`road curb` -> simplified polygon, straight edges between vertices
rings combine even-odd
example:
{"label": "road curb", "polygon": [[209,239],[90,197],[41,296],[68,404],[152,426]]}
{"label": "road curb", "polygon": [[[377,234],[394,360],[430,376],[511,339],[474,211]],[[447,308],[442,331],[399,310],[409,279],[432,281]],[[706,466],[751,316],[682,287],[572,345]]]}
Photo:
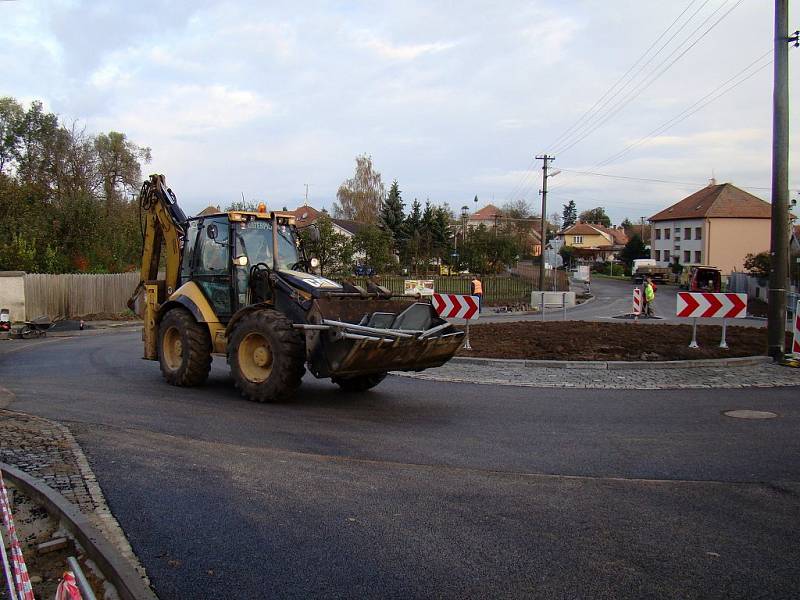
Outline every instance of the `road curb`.
{"label": "road curb", "polygon": [[570,361],[548,360],[504,359],[489,358],[461,357],[455,356],[451,361],[462,364],[469,364],[485,366],[510,366],[532,368],[619,370],[653,370],[722,367],[751,366],[772,363],[772,358],[765,356],[756,356],[716,359],[704,359],[665,361]]}
{"label": "road curb", "polygon": [[157,596],[146,586],[141,577],[135,570],[103,536],[88,518],[59,494],[43,483],[20,470],[0,461],[0,469],[5,479],[12,483],[38,503],[44,506],[50,515],[58,518],[66,529],[70,531],[83,548],[89,558],[96,563],[103,575],[115,586],[121,600],[157,600]]}

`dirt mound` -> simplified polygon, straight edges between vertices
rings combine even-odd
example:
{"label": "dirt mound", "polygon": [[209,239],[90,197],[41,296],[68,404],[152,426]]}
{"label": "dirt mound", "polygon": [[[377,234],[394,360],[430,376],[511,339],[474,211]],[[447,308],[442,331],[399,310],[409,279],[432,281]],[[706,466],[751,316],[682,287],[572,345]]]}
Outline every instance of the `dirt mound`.
{"label": "dirt mound", "polygon": [[721,326],[698,326],[698,349],[687,348],[692,335],[692,325],[582,322],[578,321],[550,322],[525,321],[510,323],[489,323],[470,326],[470,340],[473,351],[460,350],[459,355],[480,357],[549,360],[648,361],[738,357],[765,354],[767,349],[767,333],[765,328],[741,327],[727,327],[728,350],[719,348]]}

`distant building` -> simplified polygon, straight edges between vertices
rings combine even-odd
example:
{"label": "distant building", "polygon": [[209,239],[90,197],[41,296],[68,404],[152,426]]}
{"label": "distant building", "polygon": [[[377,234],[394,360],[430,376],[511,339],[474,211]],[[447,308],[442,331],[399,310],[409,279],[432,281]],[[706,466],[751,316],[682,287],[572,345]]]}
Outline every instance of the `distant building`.
{"label": "distant building", "polygon": [[[503,227],[509,222],[518,223],[522,222],[526,226],[519,229],[526,232],[521,242],[525,247],[526,254],[538,257],[541,253],[541,220],[538,218],[533,218],[518,220],[511,219],[503,214],[502,210],[491,204],[490,204],[470,215],[467,220],[467,228],[471,230],[479,227],[483,225],[490,230]],[[454,230],[462,226],[462,222],[457,220],[453,222]]]}
{"label": "distant building", "polygon": [[618,253],[623,249],[628,240],[624,230],[616,227],[606,227],[602,225],[578,222],[573,225],[559,232],[558,236],[564,246],[569,246],[573,248],[575,257],[593,261],[605,261],[616,258]]}
{"label": "distant building", "polygon": [[770,249],[770,236],[771,208],[769,203],[729,183],[717,184],[712,180],[711,184],[649,218],[652,225],[651,255],[661,267],[676,261],[683,265],[696,265],[701,264],[719,267],[724,273],[743,270],[745,257],[748,253],[757,254]]}
{"label": "distant building", "polygon": [[499,208],[491,204],[490,204],[471,214],[468,218],[467,225],[468,228],[473,229],[478,227],[482,224],[489,228],[500,226],[503,214]]}
{"label": "distant building", "polygon": [[[295,222],[298,229],[303,229],[315,223],[318,219],[324,213],[308,205],[303,205],[289,212],[295,215]],[[330,218],[335,231],[349,238],[353,238],[359,231],[365,227],[365,224],[350,220]]]}

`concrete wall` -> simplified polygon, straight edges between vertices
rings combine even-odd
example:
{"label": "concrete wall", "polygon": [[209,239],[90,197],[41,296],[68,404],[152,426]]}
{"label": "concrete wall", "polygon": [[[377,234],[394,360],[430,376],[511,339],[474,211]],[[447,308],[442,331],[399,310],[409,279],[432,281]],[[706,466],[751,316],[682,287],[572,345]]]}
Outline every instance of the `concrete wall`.
{"label": "concrete wall", "polygon": [[739,219],[715,218],[707,221],[706,226],[707,230],[706,239],[708,250],[707,264],[719,267],[724,274],[744,270],[744,264],[745,256],[749,253],[756,254],[769,250],[770,242],[770,219]]}
{"label": "concrete wall", "polygon": [[11,322],[20,321],[26,320],[25,303],[25,273],[20,271],[0,271],[0,308],[5,308],[9,309]]}

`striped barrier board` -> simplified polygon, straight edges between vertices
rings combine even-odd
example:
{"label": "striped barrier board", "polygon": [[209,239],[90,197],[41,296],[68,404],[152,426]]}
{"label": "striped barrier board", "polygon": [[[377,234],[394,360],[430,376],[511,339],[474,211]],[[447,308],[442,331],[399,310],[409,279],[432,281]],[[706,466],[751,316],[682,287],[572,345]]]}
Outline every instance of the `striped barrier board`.
{"label": "striped barrier board", "polygon": [[633,289],[633,314],[640,315],[642,311],[642,289],[637,287]]}
{"label": "striped barrier board", "polygon": [[432,299],[432,304],[434,308],[440,316],[447,319],[462,318],[468,320],[479,318],[479,300],[477,296],[452,294],[442,294],[434,293]]}
{"label": "striped barrier board", "polygon": [[[10,566],[13,573],[13,589],[16,595],[17,600],[35,600],[25,561],[15,527],[7,492],[1,473],[0,474],[0,511],[3,523],[10,539]],[[4,547],[3,549],[4,561],[6,557]]]}
{"label": "striped barrier board", "polygon": [[800,358],[800,300],[798,300],[795,311],[794,328],[792,346],[791,352],[796,358]]}
{"label": "striped barrier board", "polygon": [[677,296],[677,306],[676,313],[678,317],[691,318],[746,318],[747,300],[746,294],[740,293],[716,293],[694,292],[679,292]]}

